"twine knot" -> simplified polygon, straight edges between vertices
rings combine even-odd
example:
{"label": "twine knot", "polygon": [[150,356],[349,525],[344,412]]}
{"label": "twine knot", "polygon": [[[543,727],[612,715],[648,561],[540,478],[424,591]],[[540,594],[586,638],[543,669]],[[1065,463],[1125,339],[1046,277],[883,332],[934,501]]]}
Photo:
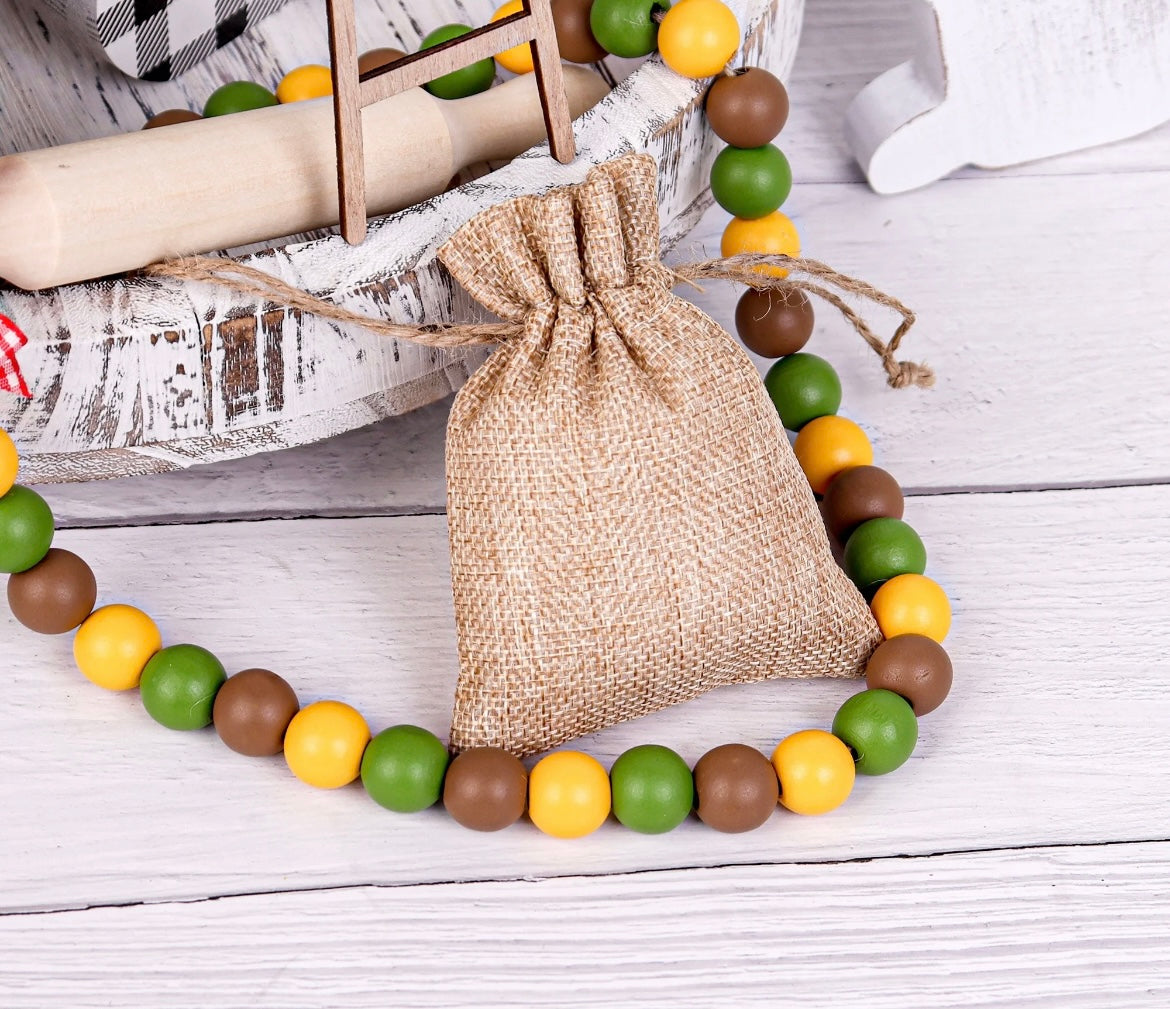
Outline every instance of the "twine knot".
{"label": "twine knot", "polygon": [[883,358],[883,366],[888,376],[888,383],[892,388],[899,389],[915,386],[926,388],[933,386],[935,379],[934,372],[929,366],[910,361],[895,361],[891,355]]}

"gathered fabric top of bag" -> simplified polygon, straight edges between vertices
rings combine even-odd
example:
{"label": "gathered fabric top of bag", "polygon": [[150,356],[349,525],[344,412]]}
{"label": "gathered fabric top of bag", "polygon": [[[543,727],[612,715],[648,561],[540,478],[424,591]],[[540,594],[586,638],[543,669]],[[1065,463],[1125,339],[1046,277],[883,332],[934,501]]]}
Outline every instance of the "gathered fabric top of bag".
{"label": "gathered fabric top of bag", "polygon": [[588,305],[616,307],[612,299],[628,288],[669,293],[679,278],[661,262],[655,162],[649,155],[628,155],[592,169],[585,183],[559,188],[543,195],[518,197],[483,211],[462,227],[438,252],[442,263],[482,305],[505,320],[533,325],[538,312],[562,307],[571,312],[585,310]]}
{"label": "gathered fabric top of bag", "polygon": [[579,185],[506,202],[469,220],[439,252],[444,264],[478,301],[505,320],[519,325],[457,395],[448,428],[447,469],[452,575],[461,664],[451,736],[455,748],[493,744],[524,755],[699,695],[716,686],[769,677],[857,676],[881,636],[865,601],[834,561],[815,501],[754,365],[733,338],[699,309],[670,292],[679,277],[660,262],[655,163],[647,156],[630,155],[598,167]]}

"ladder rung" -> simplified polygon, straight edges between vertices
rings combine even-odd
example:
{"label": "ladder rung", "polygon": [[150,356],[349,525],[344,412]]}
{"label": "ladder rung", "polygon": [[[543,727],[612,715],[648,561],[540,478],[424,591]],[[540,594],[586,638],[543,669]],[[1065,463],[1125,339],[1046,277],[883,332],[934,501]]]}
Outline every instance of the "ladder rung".
{"label": "ladder rung", "polygon": [[[442,75],[536,38],[535,25],[530,14],[521,12],[435,46],[412,54],[387,67],[372,71],[361,77],[361,103],[363,107],[405,90],[422,85]],[[449,50],[457,50],[459,59],[454,65],[443,59],[444,69],[437,73],[433,67],[434,59]]]}

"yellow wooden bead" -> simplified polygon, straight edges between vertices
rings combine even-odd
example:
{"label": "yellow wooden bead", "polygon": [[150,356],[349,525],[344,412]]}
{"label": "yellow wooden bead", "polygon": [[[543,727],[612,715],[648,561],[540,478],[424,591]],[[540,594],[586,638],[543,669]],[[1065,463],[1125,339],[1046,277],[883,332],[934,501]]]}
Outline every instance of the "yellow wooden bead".
{"label": "yellow wooden bead", "polygon": [[287,728],[284,739],[284,755],[290,770],[302,781],[317,788],[332,789],[347,785],[358,777],[363,755],[371,736],[367,723],[356,709],[340,701],[324,700],[310,704],[298,711]]}
{"label": "yellow wooden bead", "polygon": [[834,477],[845,470],[856,466],[869,465],[873,463],[873,449],[867,437],[858,425],[844,417],[827,415],[815,419],[802,426],[793,446],[796,456],[814,492],[822,495]]}
{"label": "yellow wooden bead", "polygon": [[658,31],[658,48],[664,62],[679,75],[694,79],[710,77],[721,72],[734,55],[740,44],[739,26],[733,12],[720,0],[682,0],[665,13]]}
{"label": "yellow wooden bead", "polygon": [[105,689],[120,691],[137,687],[145,664],[162,646],[161,634],[155,622],[141,610],[125,604],[112,604],[97,609],[81,624],[74,638],[74,655],[77,666],[88,679]]}
{"label": "yellow wooden bead", "polygon": [[848,746],[831,733],[821,730],[804,730],[788,736],[774,750],[772,761],[780,782],[780,803],[791,811],[805,815],[819,815],[837,808],[848,798],[854,784],[856,772],[854,758]]}
{"label": "yellow wooden bead", "polygon": [[330,67],[310,64],[296,68],[285,75],[277,87],[276,96],[280,104],[285,104],[324,97],[332,95],[332,81]]}
{"label": "yellow wooden bead", "polygon": [[577,838],[593,832],[607,820],[611,805],[611,790],[609,777],[603,766],[590,755],[574,751],[563,751],[548,755],[535,765],[529,779],[529,815],[535,825],[546,834],[561,838]]}
{"label": "yellow wooden bead", "polygon": [[0,429],[0,497],[5,496],[15,483],[19,466],[19,461],[17,451],[11,438],[6,431]]}
{"label": "yellow wooden bead", "polygon": [[920,574],[908,573],[893,577],[884,583],[873,597],[871,608],[884,637],[888,639],[903,634],[923,635],[941,643],[949,632],[952,614],[949,600],[942,588],[933,579]]}
{"label": "yellow wooden bead", "polygon": [[[721,240],[721,252],[724,257],[747,253],[783,254],[795,257],[800,255],[800,240],[794,224],[786,215],[777,210],[763,217],[752,219],[733,218],[726,227]],[[755,271],[778,277],[785,277],[789,270],[776,266],[758,266]]]}
{"label": "yellow wooden bead", "polygon": [[[531,44],[525,42],[497,54],[495,58],[501,67],[515,74],[521,75],[533,72],[534,68],[534,61]],[[492,17],[492,23],[515,14],[523,10],[523,0],[510,0],[498,9]]]}

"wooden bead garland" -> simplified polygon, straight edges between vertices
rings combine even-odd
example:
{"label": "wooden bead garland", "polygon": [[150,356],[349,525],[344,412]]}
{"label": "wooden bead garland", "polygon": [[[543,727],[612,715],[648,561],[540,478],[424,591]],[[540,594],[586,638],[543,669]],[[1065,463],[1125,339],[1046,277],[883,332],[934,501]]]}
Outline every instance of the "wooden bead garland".
{"label": "wooden bead garland", "polygon": [[[341,787],[361,776],[371,796],[387,808],[413,812],[441,799],[456,822],[478,831],[500,830],[519,819],[528,804],[533,822],[552,837],[580,837],[597,829],[613,810],[628,828],[653,834],[671,829],[684,819],[693,795],[698,817],[718,831],[739,832],[761,826],[778,804],[808,816],[828,812],[848,798],[856,774],[886,774],[907,760],[917,740],[917,718],[939,707],[952,684],[951,662],[939,643],[949,627],[950,605],[938,584],[922,576],[926,553],[915,531],[902,521],[902,493],[890,475],[872,465],[870,442],[854,423],[836,416],[841,386],[828,362],[801,352],[813,329],[812,307],[804,293],[748,290],[736,311],[736,327],[750,350],[777,359],[767,387],[786,426],[797,430],[796,455],[815,493],[823,494],[827,528],[845,544],[845,570],[873,601],[879,622],[900,630],[877,647],[866,669],[867,690],[844,702],[830,732],[804,729],[781,740],[770,761],[757,750],[734,742],[706,752],[688,776],[682,758],[661,746],[638,746],[619,757],[611,775],[588,754],[564,750],[540,759],[530,774],[515,756],[489,748],[468,750],[446,763],[443,744],[423,728],[397,725],[373,739],[361,713],[339,701],[321,701],[301,709],[291,686],[269,670],[252,669],[228,678],[212,654],[190,644],[164,648],[157,628],[145,613],[121,604],[93,610],[97,586],[86,563],[67,551],[50,550],[54,525],[47,505],[33,491],[15,484],[16,455],[7,434],[0,435],[0,571],[13,572],[7,596],[18,620],[43,634],[78,629],[73,650],[83,674],[110,690],[132,689],[143,679],[143,702],[160,723],[184,730],[213,724],[225,744],[244,755],[283,754],[294,775],[319,788]],[[734,15],[720,0],[686,0],[672,9],[656,0],[555,0],[553,10],[563,57],[584,63],[605,54],[644,55],[661,43],[664,62],[694,79],[718,74],[705,105],[713,130],[730,145],[718,160],[713,181],[720,204],[753,215],[734,218],[724,235],[723,253],[800,253],[793,222],[778,211],[791,184],[787,161],[772,142],[788,120],[789,100],[782,83],[760,68],[727,69],[740,41]],[[204,114],[219,114],[319,93],[320,73],[298,67],[274,94],[257,85],[237,81],[212,95]],[[491,84],[485,68],[474,66],[457,81],[443,81],[444,98]],[[147,128],[186,121],[197,114],[173,110],[154,116]],[[397,50],[375,50],[361,57],[368,68],[399,58]],[[443,26],[427,42],[465,26]]]}

